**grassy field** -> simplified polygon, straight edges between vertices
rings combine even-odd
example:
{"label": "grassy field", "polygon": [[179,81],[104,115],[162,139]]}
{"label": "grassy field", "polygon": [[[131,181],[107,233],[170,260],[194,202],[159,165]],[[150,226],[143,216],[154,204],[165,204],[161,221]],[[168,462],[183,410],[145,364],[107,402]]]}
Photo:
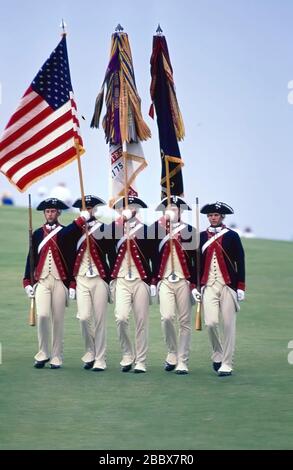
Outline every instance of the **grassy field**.
{"label": "grassy field", "polygon": [[[32,368],[34,354],[37,350],[36,329],[27,325],[28,301],[22,288],[22,279],[27,247],[27,213],[22,209],[1,207],[0,258],[0,341],[2,345],[2,364],[0,368],[0,449],[248,449],[293,449],[292,429],[293,425],[293,365],[288,364],[288,342],[293,339],[293,243],[263,240],[245,240],[247,260],[247,299],[238,315],[235,372],[232,377],[219,378],[211,370],[210,354],[206,332],[193,332],[189,376],[181,376],[164,372],[162,366],[165,356],[165,349],[161,334],[158,306],[152,307],[150,315],[150,342],[147,374],[121,373],[119,369],[120,357],[112,306],[108,310],[108,370],[102,373],[82,370],[80,359],[83,349],[74,302],[67,310],[65,324],[65,353],[64,368],[57,370]],[[42,220],[40,214],[34,214],[34,227],[39,226]],[[68,213],[63,219],[67,223],[73,217]]]}

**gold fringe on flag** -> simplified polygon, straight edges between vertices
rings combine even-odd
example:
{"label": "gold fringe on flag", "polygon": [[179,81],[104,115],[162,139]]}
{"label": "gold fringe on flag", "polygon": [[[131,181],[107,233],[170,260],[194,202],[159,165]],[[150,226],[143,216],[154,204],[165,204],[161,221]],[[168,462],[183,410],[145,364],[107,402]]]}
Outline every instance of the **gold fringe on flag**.
{"label": "gold fringe on flag", "polygon": [[141,101],[136,88],[132,57],[130,46],[127,33],[121,32],[112,34],[110,59],[100,93],[97,96],[94,113],[90,127],[98,127],[104,99],[104,89],[107,84],[106,101],[106,113],[103,119],[103,126],[106,137],[106,141],[112,144],[118,144],[124,142],[128,143],[146,140],[151,136],[150,130],[143,119],[141,111]]}
{"label": "gold fringe on flag", "polygon": [[[151,59],[151,72],[152,78],[150,90],[151,94],[151,97],[154,103],[154,97],[156,85],[157,76],[158,72],[157,67],[157,58],[160,53],[162,56],[162,61],[164,70],[166,77],[169,93],[169,100],[171,111],[172,118],[174,125],[177,140],[180,141],[184,139],[185,133],[185,129],[182,115],[178,103],[175,89],[175,85],[173,77],[173,71],[170,60],[167,44],[164,36],[155,36],[154,46]],[[152,103],[149,115],[150,114],[153,118],[153,109],[154,105]]]}

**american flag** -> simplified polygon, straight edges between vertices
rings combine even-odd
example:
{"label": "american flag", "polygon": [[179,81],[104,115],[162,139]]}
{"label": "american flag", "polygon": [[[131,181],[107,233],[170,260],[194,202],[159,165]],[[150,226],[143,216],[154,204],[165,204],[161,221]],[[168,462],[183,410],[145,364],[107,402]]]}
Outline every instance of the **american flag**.
{"label": "american flag", "polygon": [[23,96],[17,109],[8,123],[0,140],[0,171],[22,192],[34,182],[71,162],[77,156],[76,141],[78,142],[80,154],[84,153],[82,140],[79,134],[79,126],[70,75],[66,41],[66,36],[64,35],[56,48],[42,67]]}

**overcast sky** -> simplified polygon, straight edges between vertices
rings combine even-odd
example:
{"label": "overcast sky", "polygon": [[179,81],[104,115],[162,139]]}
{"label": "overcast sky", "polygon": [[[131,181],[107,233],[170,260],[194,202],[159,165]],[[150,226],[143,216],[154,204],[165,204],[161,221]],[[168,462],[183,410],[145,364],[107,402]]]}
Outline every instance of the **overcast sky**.
{"label": "overcast sky", "polygon": [[[96,96],[100,88],[109,58],[110,37],[119,21],[130,37],[137,87],[142,100],[143,115],[152,131],[152,139],[143,145],[148,167],[136,178],[139,195],[150,204],[156,204],[160,196],[160,156],[156,123],[147,116],[150,104],[150,59],[153,35],[159,21],[167,40],[173,68],[178,99],[186,129],[186,138],[180,145],[181,155],[185,163],[183,174],[186,200],[193,204],[197,195],[201,205],[218,200],[226,202],[234,208],[235,214],[227,219],[227,224],[235,223],[241,228],[250,225],[258,237],[293,240],[293,224],[290,216],[292,201],[293,153],[293,101],[289,94],[293,78],[293,0],[285,0],[124,0],[92,0],[74,1],[51,0],[47,3],[31,0],[0,0],[0,79],[2,91],[2,101],[0,105],[0,129],[1,133],[18,104],[22,95],[44,62],[60,40],[59,24],[63,16],[68,26],[68,50],[72,81],[79,113],[87,119],[81,123],[86,154],[82,159],[86,193],[92,193],[107,199],[109,166],[108,151],[102,130],[91,130],[89,126]],[[33,185],[30,192],[34,195],[41,184],[51,189],[58,182],[65,182],[77,198],[80,194],[76,162],[74,162],[62,170]],[[1,173],[0,178],[0,192],[10,190],[18,204],[26,204],[27,194],[17,193]],[[201,218],[202,227],[206,226],[206,220]]]}

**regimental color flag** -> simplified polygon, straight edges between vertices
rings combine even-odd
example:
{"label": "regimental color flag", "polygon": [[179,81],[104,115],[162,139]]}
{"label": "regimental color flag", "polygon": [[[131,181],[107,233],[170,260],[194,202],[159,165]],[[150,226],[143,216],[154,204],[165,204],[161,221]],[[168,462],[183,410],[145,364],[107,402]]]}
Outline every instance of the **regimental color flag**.
{"label": "regimental color flag", "polygon": [[22,192],[34,182],[66,165],[76,158],[78,145],[80,154],[84,153],[82,140],[79,134],[79,126],[70,75],[66,41],[66,37],[64,34],[60,42],[40,70],[23,96],[16,111],[12,116],[5,129],[0,141],[0,171]]}
{"label": "regimental color flag", "polygon": [[166,159],[169,170],[170,188],[170,194],[173,195],[183,196],[184,190],[182,173],[181,169],[183,165],[180,153],[178,142],[184,138],[184,124],[177,100],[173,76],[173,70],[171,64],[166,40],[164,35],[158,34],[153,37],[153,47],[151,59],[151,92],[152,104],[150,110],[150,116],[154,118],[154,107],[156,112],[160,146],[160,151],[162,164],[161,177],[161,198],[167,197],[166,164]]}
{"label": "regimental color flag", "polygon": [[104,89],[107,85],[105,101],[106,105],[106,113],[103,119],[103,126],[105,133],[106,141],[109,145],[111,164],[111,186],[110,205],[126,193],[133,196],[138,195],[135,183],[136,176],[147,166],[140,141],[145,140],[150,137],[151,133],[141,115],[141,101],[136,88],[134,71],[130,46],[127,33],[117,32],[112,35],[110,59],[100,93],[97,97],[91,127],[98,127],[104,99]]}

